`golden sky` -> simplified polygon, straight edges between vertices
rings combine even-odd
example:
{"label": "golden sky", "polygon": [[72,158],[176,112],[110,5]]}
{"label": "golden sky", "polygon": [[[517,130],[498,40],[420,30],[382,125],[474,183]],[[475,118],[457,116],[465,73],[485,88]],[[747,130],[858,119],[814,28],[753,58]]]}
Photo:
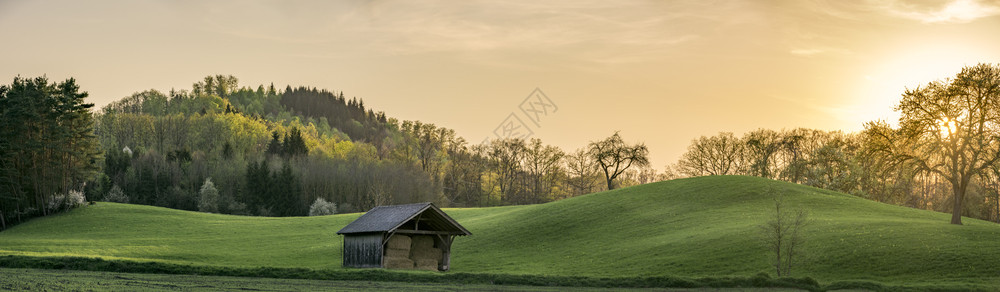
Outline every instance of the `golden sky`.
{"label": "golden sky", "polygon": [[[676,161],[693,138],[728,130],[738,134],[758,128],[778,129],[800,127],[852,131],[860,130],[864,121],[898,118],[891,111],[904,89],[951,76],[968,64],[1000,62],[1000,2],[968,0],[932,1],[873,0],[860,1],[382,1],[48,1],[0,0],[0,77],[6,85],[16,76],[46,75],[55,81],[74,76],[98,107],[143,89],[189,89],[192,83],[209,74],[233,74],[244,84],[308,85],[362,97],[367,105],[396,118],[429,122],[454,129],[473,144],[494,135],[494,130],[513,113],[531,126],[533,136],[570,151],[620,130],[625,140],[648,144],[655,169]],[[518,107],[538,87],[558,106],[534,125]]]}

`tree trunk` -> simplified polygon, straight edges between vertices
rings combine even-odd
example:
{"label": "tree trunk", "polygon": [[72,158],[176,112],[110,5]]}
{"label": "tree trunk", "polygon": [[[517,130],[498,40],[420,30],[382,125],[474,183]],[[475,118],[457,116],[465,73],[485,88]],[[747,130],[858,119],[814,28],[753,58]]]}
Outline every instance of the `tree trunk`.
{"label": "tree trunk", "polygon": [[613,180],[612,178],[608,178],[607,181],[607,186],[608,190],[612,190],[614,189]]}
{"label": "tree trunk", "polygon": [[964,194],[965,194],[965,188],[960,184],[956,183],[953,189],[953,201],[954,203],[952,213],[951,224],[962,225],[961,218]]}
{"label": "tree trunk", "polygon": [[994,197],[994,202],[996,209],[995,218],[995,222],[1000,223],[1000,193],[997,193]]}

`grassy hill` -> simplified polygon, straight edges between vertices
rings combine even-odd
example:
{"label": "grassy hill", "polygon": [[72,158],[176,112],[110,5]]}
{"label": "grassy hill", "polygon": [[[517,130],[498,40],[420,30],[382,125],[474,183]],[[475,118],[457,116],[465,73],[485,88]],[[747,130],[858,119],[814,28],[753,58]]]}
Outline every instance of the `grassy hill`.
{"label": "grassy hill", "polygon": [[[475,235],[456,239],[451,269],[456,272],[611,277],[657,276],[747,276],[762,272],[773,273],[757,227],[773,212],[772,189],[784,193],[786,206],[808,210],[811,220],[802,250],[805,254],[793,276],[810,276],[822,282],[845,280],[869,280],[898,285],[1000,285],[1000,225],[967,218],[963,226],[948,225],[949,215],[888,205],[820,189],[750,177],[703,177],[656,183],[588,195],[540,205],[445,210]],[[43,256],[79,256],[202,265],[242,267],[302,267],[320,269],[340,269],[342,238],[334,233],[361,214],[289,218],[261,218],[197,213],[145,206],[101,203],[63,214],[37,219],[0,233],[0,254]]]}

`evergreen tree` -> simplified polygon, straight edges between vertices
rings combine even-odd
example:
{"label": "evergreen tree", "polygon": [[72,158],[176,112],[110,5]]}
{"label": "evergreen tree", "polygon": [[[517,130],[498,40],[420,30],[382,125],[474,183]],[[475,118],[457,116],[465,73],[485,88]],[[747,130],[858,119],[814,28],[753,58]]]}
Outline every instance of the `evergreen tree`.
{"label": "evergreen tree", "polygon": [[272,206],[276,216],[296,216],[307,215],[301,209],[299,199],[301,191],[300,183],[295,176],[291,167],[290,163],[286,161],[279,172],[274,173],[273,180],[273,186],[271,195],[272,201]]}
{"label": "evergreen tree", "polygon": [[272,181],[270,175],[270,169],[266,158],[258,163],[252,161],[248,163],[246,179],[246,188],[243,200],[251,210],[257,210],[269,204],[269,199],[272,189]]}
{"label": "evergreen tree", "polygon": [[307,147],[299,129],[297,128],[292,128],[283,146],[285,154],[290,157],[303,156],[308,154],[308,147]]}
{"label": "evergreen tree", "polygon": [[90,108],[94,105],[82,103],[88,93],[79,91],[79,87],[72,78],[60,83],[50,83],[46,77],[30,79],[16,77],[11,85],[0,86],[0,228],[6,228],[10,219],[22,220],[24,216],[46,215],[49,211],[48,204],[52,196],[83,188],[82,184],[96,174],[98,157],[97,141],[93,133],[93,120]]}
{"label": "evergreen tree", "polygon": [[232,158],[233,156],[233,148],[230,142],[227,141],[223,146],[222,157],[227,160]]}
{"label": "evergreen tree", "polygon": [[272,139],[268,145],[267,154],[272,155],[281,155],[283,152],[283,147],[281,139],[280,141],[280,136],[276,130],[272,134]]}

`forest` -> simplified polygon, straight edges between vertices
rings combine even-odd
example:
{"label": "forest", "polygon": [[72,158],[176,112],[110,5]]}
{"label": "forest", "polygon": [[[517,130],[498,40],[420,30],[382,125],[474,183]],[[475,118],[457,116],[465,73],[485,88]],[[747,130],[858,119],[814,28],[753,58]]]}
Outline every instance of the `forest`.
{"label": "forest", "polygon": [[[361,99],[344,97],[344,93],[302,87],[278,89],[273,86],[241,87],[234,76],[215,75],[195,83],[190,90],[142,91],[107,105],[100,110],[84,112],[92,156],[87,165],[90,172],[65,183],[40,190],[25,184],[4,184],[22,194],[4,199],[2,218],[18,221],[50,211],[40,204],[56,194],[75,192],[85,196],[78,201],[112,201],[218,213],[264,216],[296,216],[365,211],[377,205],[430,201],[442,206],[487,206],[540,203],[606,189],[591,151],[584,149],[568,154],[537,139],[498,139],[482,145],[471,145],[452,130],[419,121],[398,121],[366,107]],[[653,181],[645,155],[636,161],[645,168],[612,170],[617,187]],[[19,171],[16,159],[4,159],[5,176],[16,180],[47,178]],[[616,134],[608,139],[615,146],[645,150],[645,145],[628,145]],[[2,99],[5,103],[31,97],[13,90]],[[4,147],[6,158],[22,157],[17,147]],[[23,117],[5,114],[5,123],[14,124]],[[630,161],[620,156],[617,162],[607,158],[609,167]],[[12,88],[16,89],[24,80],[18,78]]]}
{"label": "forest", "polygon": [[340,92],[304,87],[242,86],[234,76],[214,75],[194,83],[190,90],[143,90],[94,111],[73,79],[54,84],[43,78],[14,80],[13,84],[0,87],[0,104],[3,108],[0,165],[3,193],[0,217],[5,227],[35,216],[40,216],[90,201],[112,201],[217,213],[262,216],[301,216],[364,211],[379,205],[430,201],[445,207],[471,207],[543,203],[588,193],[675,178],[714,175],[759,176],[848,193],[871,200],[1000,222],[1000,172],[997,125],[1000,120],[997,92],[981,92],[982,87],[997,89],[1000,69],[992,64],[965,68],[957,77],[906,91],[897,110],[904,114],[897,129],[880,120],[866,124],[864,132],[847,133],[805,129],[778,130],[760,129],[739,136],[726,132],[694,139],[679,161],[659,173],[650,165],[645,144],[626,142],[617,132],[603,138],[596,134],[588,145],[568,152],[537,139],[499,139],[472,145],[449,128],[419,121],[400,121],[365,106],[364,101]]}

